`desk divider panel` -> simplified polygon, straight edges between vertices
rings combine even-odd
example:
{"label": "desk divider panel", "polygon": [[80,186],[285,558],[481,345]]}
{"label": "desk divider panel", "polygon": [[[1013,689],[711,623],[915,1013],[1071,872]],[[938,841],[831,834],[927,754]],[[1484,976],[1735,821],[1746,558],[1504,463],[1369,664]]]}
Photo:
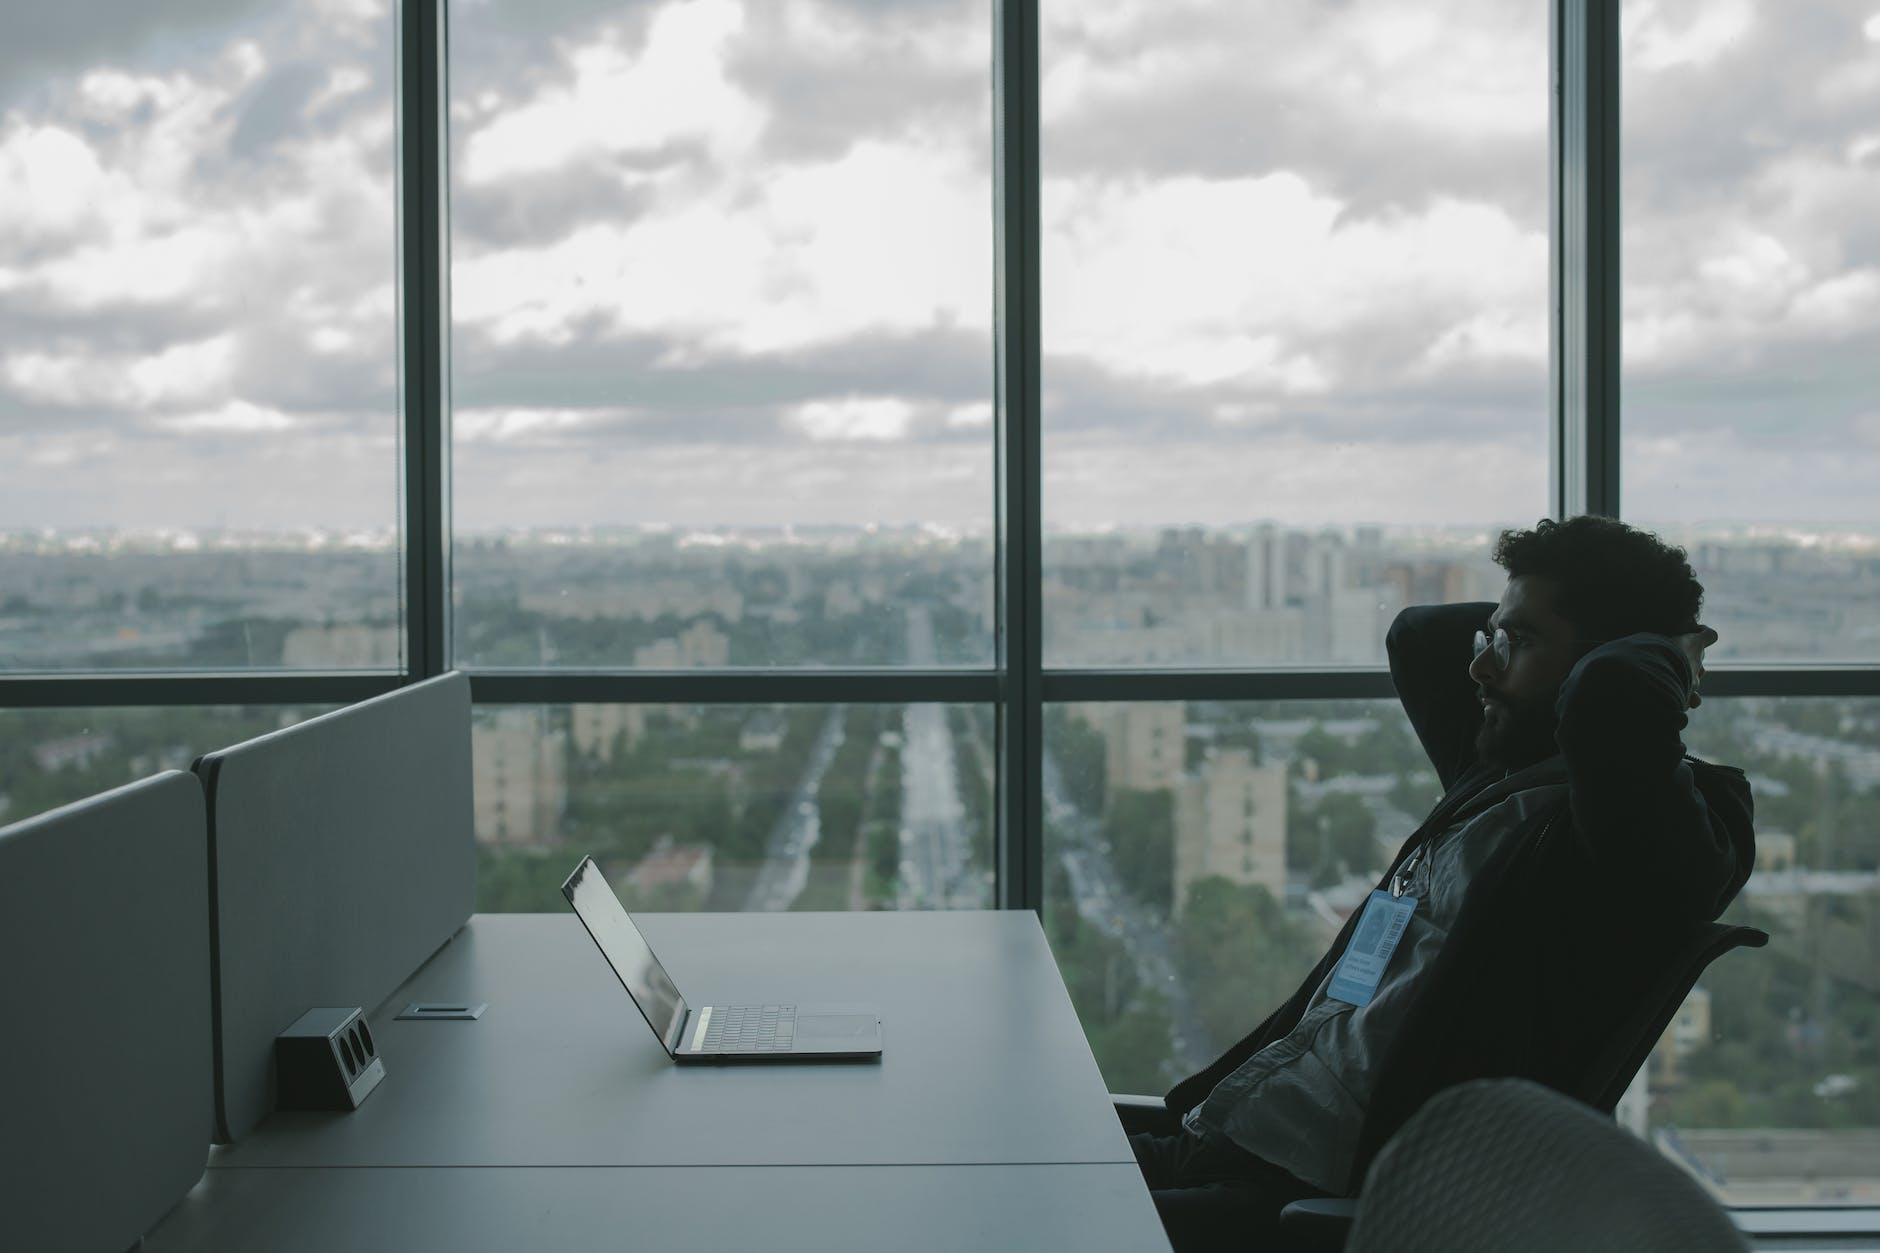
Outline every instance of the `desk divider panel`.
{"label": "desk divider panel", "polygon": [[216,1140],[227,1144],[241,1137],[275,1108],[273,1039],[311,1007],[357,1005],[369,1012],[458,930],[474,909],[475,881],[469,681],[454,671],[204,757],[195,764],[208,796],[214,1014]]}
{"label": "desk divider panel", "polygon": [[19,1249],[118,1252],[135,1244],[203,1175],[211,1132],[211,1055],[206,830],[202,789],[191,774],[169,771],[0,830],[0,1002],[7,1016],[0,1037],[0,1068],[10,1095],[0,1121],[0,1174],[7,1202],[0,1209],[0,1244]]}

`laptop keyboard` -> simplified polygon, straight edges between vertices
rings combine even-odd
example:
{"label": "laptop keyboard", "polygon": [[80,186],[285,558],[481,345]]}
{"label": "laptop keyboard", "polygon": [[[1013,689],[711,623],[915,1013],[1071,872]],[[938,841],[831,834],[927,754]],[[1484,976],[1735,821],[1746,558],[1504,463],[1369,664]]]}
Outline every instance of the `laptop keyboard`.
{"label": "laptop keyboard", "polygon": [[792,1005],[764,1005],[762,1006],[713,1007],[700,1051],[734,1053],[774,1051],[788,1051],[793,1047],[796,1007]]}

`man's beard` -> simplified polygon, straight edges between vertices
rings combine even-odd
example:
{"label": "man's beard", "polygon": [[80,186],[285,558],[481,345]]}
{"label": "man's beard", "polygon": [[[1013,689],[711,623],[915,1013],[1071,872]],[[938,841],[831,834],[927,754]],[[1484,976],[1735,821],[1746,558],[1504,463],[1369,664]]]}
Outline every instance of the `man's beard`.
{"label": "man's beard", "polygon": [[1498,708],[1484,710],[1484,720],[1477,734],[1475,744],[1478,755],[1485,762],[1510,770],[1520,769],[1558,753],[1556,739],[1557,719],[1552,700],[1544,702],[1522,703],[1495,697]]}

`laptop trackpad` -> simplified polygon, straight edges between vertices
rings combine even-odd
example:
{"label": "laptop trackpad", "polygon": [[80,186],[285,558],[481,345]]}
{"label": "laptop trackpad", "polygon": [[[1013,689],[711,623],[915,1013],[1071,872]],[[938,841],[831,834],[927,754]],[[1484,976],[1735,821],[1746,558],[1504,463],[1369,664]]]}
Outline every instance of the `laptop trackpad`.
{"label": "laptop trackpad", "polygon": [[876,1030],[878,1019],[871,1015],[849,1014],[813,1014],[799,1016],[796,1023],[795,1037],[799,1042],[806,1038],[833,1039],[849,1039],[870,1035]]}

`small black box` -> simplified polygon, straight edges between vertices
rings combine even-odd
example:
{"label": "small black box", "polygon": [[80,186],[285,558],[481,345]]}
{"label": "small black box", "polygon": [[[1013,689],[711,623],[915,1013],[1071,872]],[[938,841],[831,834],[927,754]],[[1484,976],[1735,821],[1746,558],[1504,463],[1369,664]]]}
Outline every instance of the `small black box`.
{"label": "small black box", "polygon": [[277,1109],[356,1109],[384,1077],[385,1070],[368,1025],[360,1008],[313,1008],[275,1038]]}

